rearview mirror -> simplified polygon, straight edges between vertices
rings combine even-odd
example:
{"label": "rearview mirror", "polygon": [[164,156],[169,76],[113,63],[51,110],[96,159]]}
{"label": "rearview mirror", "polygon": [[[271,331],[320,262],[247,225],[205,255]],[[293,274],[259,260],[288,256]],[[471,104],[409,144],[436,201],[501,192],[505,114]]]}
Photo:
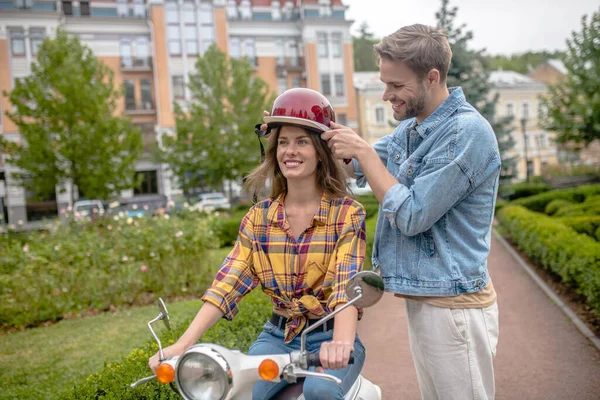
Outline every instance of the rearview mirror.
{"label": "rearview mirror", "polygon": [[355,275],[350,279],[346,288],[346,294],[350,301],[355,298],[360,294],[360,298],[354,302],[355,307],[366,308],[374,305],[380,300],[384,292],[384,283],[382,278],[376,273],[372,271],[361,271]]}
{"label": "rearview mirror", "polygon": [[162,298],[159,298],[158,302],[158,306],[160,313],[159,318],[162,319],[162,320],[164,324],[167,329],[171,330],[171,327],[170,320],[167,308]]}

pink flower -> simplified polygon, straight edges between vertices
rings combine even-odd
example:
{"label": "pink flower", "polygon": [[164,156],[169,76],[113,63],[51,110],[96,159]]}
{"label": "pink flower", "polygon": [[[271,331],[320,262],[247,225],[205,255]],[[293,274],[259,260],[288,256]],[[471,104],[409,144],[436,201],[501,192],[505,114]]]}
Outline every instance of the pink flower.
{"label": "pink flower", "polygon": [[148,269],[149,268],[145,265],[142,265],[140,269],[142,272],[146,272]]}
{"label": "pink flower", "polygon": [[25,253],[29,252],[29,248],[28,244],[26,244],[22,247],[24,248],[22,249],[24,253]]}

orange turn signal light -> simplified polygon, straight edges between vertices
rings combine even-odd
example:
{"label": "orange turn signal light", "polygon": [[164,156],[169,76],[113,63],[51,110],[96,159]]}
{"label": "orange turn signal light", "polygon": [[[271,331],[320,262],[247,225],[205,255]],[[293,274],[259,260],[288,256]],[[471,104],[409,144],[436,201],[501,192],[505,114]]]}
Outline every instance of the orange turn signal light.
{"label": "orange turn signal light", "polygon": [[163,363],[158,367],[156,371],[156,375],[157,379],[159,382],[164,384],[173,382],[175,378],[175,372],[174,367],[167,363]]}
{"label": "orange turn signal light", "polygon": [[270,359],[266,359],[261,362],[258,369],[259,375],[263,380],[270,381],[276,378],[280,375],[279,372],[279,368],[278,364],[274,361]]}

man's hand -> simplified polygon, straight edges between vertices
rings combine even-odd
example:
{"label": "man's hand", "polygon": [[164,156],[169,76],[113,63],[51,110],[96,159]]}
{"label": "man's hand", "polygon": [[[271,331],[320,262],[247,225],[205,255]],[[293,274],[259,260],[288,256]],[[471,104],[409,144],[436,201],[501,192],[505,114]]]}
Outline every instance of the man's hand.
{"label": "man's hand", "polygon": [[334,157],[338,159],[349,159],[354,158],[358,160],[361,154],[363,154],[365,149],[369,149],[372,147],[355,132],[352,129],[342,125],[331,122],[330,125],[333,130],[326,131],[321,134],[321,138],[327,142],[328,146],[331,150]]}
{"label": "man's hand", "polygon": [[[268,128],[268,124],[264,123],[260,126],[260,130],[266,132]],[[269,116],[270,116],[270,113],[268,111],[264,110],[263,111],[263,118]],[[263,137],[268,140],[270,135],[270,132]]]}

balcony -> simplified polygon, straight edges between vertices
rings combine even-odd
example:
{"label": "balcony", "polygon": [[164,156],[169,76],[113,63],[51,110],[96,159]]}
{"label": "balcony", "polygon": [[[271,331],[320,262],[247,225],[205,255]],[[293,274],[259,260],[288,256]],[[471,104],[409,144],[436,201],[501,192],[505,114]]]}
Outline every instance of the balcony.
{"label": "balcony", "polygon": [[143,101],[138,105],[133,99],[126,99],[125,104],[125,113],[128,115],[151,115],[156,113],[156,108],[153,100]]}
{"label": "balcony", "polygon": [[305,70],[304,63],[304,57],[278,57],[276,67],[276,73],[278,77],[286,77],[288,72],[301,72]]}
{"label": "balcony", "polygon": [[148,71],[152,71],[152,57],[125,57],[121,56],[121,70],[125,72]]}

